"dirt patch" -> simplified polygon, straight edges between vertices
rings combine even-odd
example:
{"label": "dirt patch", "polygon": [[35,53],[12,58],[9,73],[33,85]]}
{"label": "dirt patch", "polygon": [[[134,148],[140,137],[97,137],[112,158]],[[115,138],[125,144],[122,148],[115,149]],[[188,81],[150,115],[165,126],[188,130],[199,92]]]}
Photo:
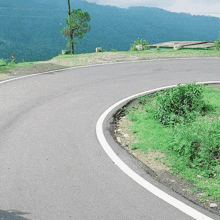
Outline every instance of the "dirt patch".
{"label": "dirt patch", "polygon": [[40,62],[36,64],[25,66],[17,66],[11,70],[9,70],[7,74],[10,76],[16,76],[29,75],[37,73],[45,72],[54,70],[61,69],[65,68],[65,66],[59,65],[44,61],[45,62]]}
{"label": "dirt patch", "polygon": [[[124,108],[121,108],[115,115],[111,133],[118,144],[130,154],[140,161],[141,161],[147,173],[148,173],[152,176],[158,181],[172,189],[174,191],[196,204],[220,216],[220,203],[214,200],[202,198],[203,192],[195,191],[195,186],[191,183],[186,180],[181,178],[177,175],[173,174],[170,167],[166,166],[167,161],[166,160],[163,153],[159,151],[155,151],[149,150],[146,154],[140,150],[136,149],[132,149],[131,143],[137,142],[134,135],[130,130],[129,127],[131,123],[126,117],[124,112]],[[125,107],[128,107],[137,104],[137,100],[134,100]],[[218,85],[214,85],[215,87]]]}
{"label": "dirt patch", "polygon": [[[110,52],[94,53],[90,53],[70,55],[59,56],[52,59],[48,61],[42,61],[35,64],[30,65],[26,66],[16,66],[12,69],[8,70],[0,70],[0,81],[5,79],[24,75],[28,75],[36,73],[44,72],[52,70],[62,69],[68,67],[72,67],[89,65],[98,64],[104,64],[121,62],[134,61],[143,60],[164,59],[181,58],[186,57],[190,58],[195,57],[204,57],[205,55],[203,54],[190,53],[186,54],[182,53],[178,54],[178,51],[174,51],[167,53],[165,51],[147,50],[149,51],[137,52]],[[207,57],[213,56],[217,56],[215,55],[206,55]]]}

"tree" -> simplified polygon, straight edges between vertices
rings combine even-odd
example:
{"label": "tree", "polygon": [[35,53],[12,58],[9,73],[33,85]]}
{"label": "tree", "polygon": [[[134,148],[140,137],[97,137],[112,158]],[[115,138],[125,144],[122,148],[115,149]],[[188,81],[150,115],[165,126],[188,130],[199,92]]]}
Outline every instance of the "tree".
{"label": "tree", "polygon": [[69,0],[68,1],[68,10],[69,8],[68,15],[69,15],[67,20],[66,18],[66,21],[67,27],[62,28],[61,32],[63,35],[67,37],[68,42],[67,47],[71,47],[71,53],[74,54],[74,45],[78,44],[77,43],[74,39],[75,38],[83,38],[86,33],[90,30],[90,27],[87,22],[91,21],[90,20],[90,16],[88,12],[84,12],[80,9],[72,10],[72,12],[70,12],[70,7]]}

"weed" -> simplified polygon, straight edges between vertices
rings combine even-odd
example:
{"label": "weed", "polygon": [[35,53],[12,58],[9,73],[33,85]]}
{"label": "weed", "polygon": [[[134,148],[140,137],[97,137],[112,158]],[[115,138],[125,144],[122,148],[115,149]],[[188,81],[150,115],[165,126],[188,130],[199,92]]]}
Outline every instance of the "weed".
{"label": "weed", "polygon": [[206,177],[210,178],[216,177],[219,168],[220,150],[220,121],[217,119],[214,120],[206,117],[201,117],[195,121],[189,125],[189,124],[184,125],[180,124],[175,126],[173,131],[172,138],[170,146],[170,149],[176,152],[178,157],[181,157],[182,165],[187,166],[193,169],[198,168],[200,175]]}
{"label": "weed", "polygon": [[135,51],[139,50],[135,47],[138,45],[142,45],[142,49],[145,50],[149,49],[148,48],[147,45],[149,44],[145,41],[147,40],[138,39],[135,41],[134,42],[131,46],[130,44],[130,49],[131,51]]}
{"label": "weed", "polygon": [[214,45],[215,49],[219,50],[220,48],[220,34],[219,32],[219,37],[214,43]]}
{"label": "weed", "polygon": [[2,59],[0,61],[0,66],[6,66],[7,65],[6,60]]}
{"label": "weed", "polygon": [[[208,197],[216,199],[220,202],[220,190],[219,186],[220,182],[220,101],[220,88],[213,88],[209,86],[196,85],[194,84],[187,84],[183,87],[179,85],[174,89],[164,91],[151,95],[145,95],[138,97],[139,105],[126,110],[126,115],[131,122],[130,128],[136,138],[135,143],[131,143],[131,147],[135,149],[139,149],[146,153],[150,149],[163,152],[173,172],[178,174],[181,177],[193,182],[195,186],[205,192],[204,197]],[[166,109],[178,116],[176,121],[165,111],[165,115],[172,122],[162,123],[154,116],[158,114],[158,107],[163,104],[167,106]],[[176,103],[170,100],[175,99]],[[189,120],[189,116],[194,120]],[[165,94],[165,98],[161,96]],[[194,114],[193,118],[190,114]],[[184,101],[183,96],[186,100]]]}

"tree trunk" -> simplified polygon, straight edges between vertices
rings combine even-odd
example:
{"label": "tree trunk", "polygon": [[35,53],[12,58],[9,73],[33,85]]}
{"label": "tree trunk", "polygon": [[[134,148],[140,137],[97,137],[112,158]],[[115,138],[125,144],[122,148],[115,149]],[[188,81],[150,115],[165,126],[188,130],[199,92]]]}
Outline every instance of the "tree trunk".
{"label": "tree trunk", "polygon": [[[70,0],[68,0],[68,14],[70,17],[71,13]],[[71,54],[74,54],[74,45],[75,44],[71,43]],[[73,34],[74,33],[70,32],[70,37],[71,41],[73,38]]]}
{"label": "tree trunk", "polygon": [[70,0],[68,0],[68,14],[70,17],[71,13]]}
{"label": "tree trunk", "polygon": [[74,44],[72,42],[71,47],[71,53],[74,54]]}

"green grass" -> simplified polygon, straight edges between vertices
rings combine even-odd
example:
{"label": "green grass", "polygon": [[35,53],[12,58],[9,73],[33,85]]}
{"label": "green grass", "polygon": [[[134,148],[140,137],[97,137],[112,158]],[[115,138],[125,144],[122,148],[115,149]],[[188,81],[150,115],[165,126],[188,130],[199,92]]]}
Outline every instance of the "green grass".
{"label": "green grass", "polygon": [[102,57],[103,55],[107,55],[108,53],[113,52],[116,54],[121,55],[132,56],[136,56],[140,58],[144,58],[144,56],[147,60],[148,58],[167,57],[205,57],[209,56],[212,57],[220,57],[220,50],[204,49],[184,49],[180,50],[166,49],[158,49],[160,50],[154,49],[139,51],[116,51],[116,49],[112,49],[112,50],[108,52],[94,53],[89,53],[79,54],[69,55],[71,54],[63,55],[61,54],[56,57],[53,58],[56,59],[70,59],[91,57],[95,56],[96,57]]}
{"label": "green grass", "polygon": [[[131,144],[131,149],[139,149],[146,153],[149,150],[157,151],[159,150],[165,154],[165,161],[167,161],[166,165],[172,168],[172,172],[177,174],[182,178],[184,178],[191,182],[195,185],[195,192],[199,194],[204,193],[203,198],[211,198],[220,201],[220,155],[219,151],[220,143],[220,88],[213,88],[209,86],[205,86],[204,91],[204,100],[209,108],[202,116],[198,116],[194,122],[183,125],[179,124],[175,126],[166,126],[160,123],[157,117],[155,117],[157,110],[155,97],[143,96],[138,98],[142,104],[137,106],[129,107],[126,111],[126,115],[131,122],[130,130],[135,134],[136,142]],[[187,150],[190,150],[193,145],[187,146],[188,143],[192,143],[194,141],[200,143],[200,148],[194,152],[203,155],[198,159],[187,160]],[[208,161],[212,154],[219,154],[215,158]],[[206,158],[201,160],[202,157]]]}
{"label": "green grass", "polygon": [[35,64],[39,63],[37,61],[35,62],[25,62],[15,63],[13,62],[7,63],[3,60],[0,60],[0,72],[3,71],[11,70],[12,69],[16,67],[20,67],[29,66]]}
{"label": "green grass", "polygon": [[[47,62],[65,67],[74,66],[82,66],[94,64],[105,63],[111,63],[127,61],[141,60],[162,59],[179,58],[202,57],[220,57],[220,50],[198,49],[184,49],[176,51],[172,49],[154,49],[139,51],[116,51],[116,49],[113,49],[109,52],[92,53],[76,54],[72,55],[68,54],[63,55],[61,54],[53,58]],[[4,60],[0,60],[0,81],[1,79],[1,75],[6,75],[10,78],[10,72],[17,68],[21,68],[25,66],[31,66],[39,62],[32,62],[10,63],[6,65]]]}
{"label": "green grass", "polygon": [[20,68],[28,66],[31,66],[38,63],[39,62],[24,62],[16,63],[12,62],[8,63],[3,60],[0,60],[0,81],[5,80],[11,78],[10,74],[12,70],[13,71],[16,68]]}

